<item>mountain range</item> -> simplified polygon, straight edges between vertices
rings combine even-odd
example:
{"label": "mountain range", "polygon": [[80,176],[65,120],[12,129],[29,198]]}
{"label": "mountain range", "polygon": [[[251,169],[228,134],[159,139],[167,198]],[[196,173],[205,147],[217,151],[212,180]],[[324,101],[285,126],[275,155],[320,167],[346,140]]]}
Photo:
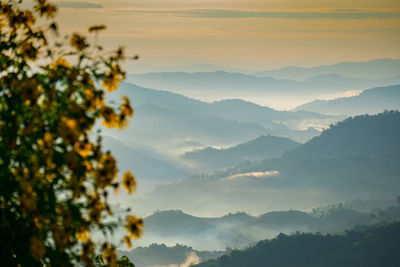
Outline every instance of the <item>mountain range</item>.
{"label": "mountain range", "polygon": [[256,103],[260,105],[284,109],[292,108],[299,105],[318,99],[330,99],[355,93],[373,87],[394,85],[400,83],[399,73],[392,77],[379,79],[351,78],[335,73],[330,73],[316,76],[302,81],[298,81],[286,79],[278,79],[270,77],[258,77],[251,75],[239,73],[232,73],[221,71],[215,72],[202,72],[196,73],[172,72],[133,74],[128,75],[127,80],[140,86],[158,89],[166,90],[206,101],[215,101],[230,98],[238,98]]}
{"label": "mountain range", "polygon": [[400,65],[400,60],[396,59],[377,59],[363,62],[342,62],[335,64],[305,68],[301,67],[286,67],[279,69],[267,71],[262,71],[255,74],[258,76],[263,76],[272,77],[280,79],[284,79],[305,80],[320,75],[333,74],[337,74],[349,77],[369,79],[381,79],[393,77],[399,75]]}
{"label": "mountain range", "polygon": [[178,154],[193,149],[193,145],[187,150],[181,145],[187,142],[204,144],[206,146],[231,146],[248,141],[262,135],[268,134],[286,137],[303,143],[320,132],[312,128],[314,126],[320,128],[325,127],[331,123],[338,120],[344,116],[327,116],[312,112],[300,111],[279,111],[241,100],[228,100],[211,103],[204,102],[170,92],[145,88],[128,83],[124,83],[112,96],[111,100],[117,102],[123,94],[130,98],[135,109],[134,119],[126,131],[119,132],[104,130],[107,134],[123,142],[128,141],[138,143],[174,154]]}
{"label": "mountain range", "polygon": [[240,251],[236,250],[232,251],[227,255],[220,256],[219,258],[206,261],[199,264],[191,265],[198,267],[245,267],[249,266],[260,267],[290,266],[309,267],[328,267],[343,266],[347,267],[360,266],[370,267],[381,266],[398,266],[400,263],[400,258],[397,249],[400,243],[400,222],[391,222],[393,223],[379,224],[368,227],[356,227],[341,235],[326,235],[306,233],[298,233],[291,235],[282,234],[271,240],[265,240],[258,243],[256,245]]}
{"label": "mountain range", "polygon": [[313,213],[295,210],[279,211],[268,212],[257,216],[253,216],[243,212],[232,213],[219,217],[198,217],[187,214],[179,210],[157,211],[144,219],[146,235],[142,239],[138,241],[138,245],[143,246],[147,246],[155,242],[171,245],[182,243],[193,247],[198,250],[223,250],[227,247],[234,247],[241,248],[266,238],[272,238],[281,233],[292,233],[297,231],[308,232],[331,233],[339,233],[358,225],[370,225],[379,222],[396,220],[400,219],[400,206],[393,206],[375,211],[366,212],[362,212],[345,207],[341,203],[322,213]]}
{"label": "mountain range", "polygon": [[242,162],[251,161],[259,161],[264,159],[278,157],[282,156],[284,152],[291,150],[301,144],[286,138],[273,136],[267,135],[269,136],[262,136],[247,142],[232,147],[217,149],[212,147],[208,147],[187,152],[182,156],[182,159],[196,166],[200,169],[221,169],[231,167],[237,165]]}
{"label": "mountain range", "polygon": [[283,154],[280,158],[268,159],[258,162],[243,163],[233,168],[216,172],[212,175],[198,175],[178,182],[157,187],[144,198],[135,200],[145,210],[167,209],[179,209],[195,214],[216,215],[233,211],[245,210],[252,213],[258,213],[262,211],[293,208],[301,210],[317,205],[329,204],[340,199],[382,197],[397,193],[400,189],[400,182],[398,174],[400,170],[400,112],[386,112],[376,115],[367,115],[350,118],[330,127],[319,136]]}
{"label": "mountain range", "polygon": [[373,114],[379,113],[383,110],[389,110],[400,109],[400,84],[395,86],[381,87],[369,89],[362,92],[360,95],[351,97],[339,98],[332,100],[318,100],[304,104],[296,108],[296,110],[304,110],[316,112],[324,114],[339,114],[358,115],[366,113]]}

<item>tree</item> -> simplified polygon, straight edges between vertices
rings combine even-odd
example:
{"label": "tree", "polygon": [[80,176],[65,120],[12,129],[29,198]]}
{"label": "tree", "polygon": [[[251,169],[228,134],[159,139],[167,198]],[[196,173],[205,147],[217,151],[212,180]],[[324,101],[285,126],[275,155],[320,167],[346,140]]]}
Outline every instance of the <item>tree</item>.
{"label": "tree", "polygon": [[[92,128],[98,120],[108,127],[124,128],[133,114],[128,97],[123,97],[119,106],[107,104],[106,93],[115,90],[125,76],[119,65],[125,57],[123,48],[119,48],[107,56],[98,44],[89,44],[85,36],[75,33],[66,38],[58,37],[58,26],[53,20],[57,8],[46,0],[34,0],[34,8],[26,9],[19,4],[23,1],[1,0],[0,5],[0,220],[0,239],[2,243],[0,253],[3,266],[68,266],[84,264],[88,266],[94,265],[96,246],[89,235],[94,231],[108,231],[112,225],[105,223],[103,217],[112,214],[107,195],[120,187],[117,164],[111,153],[102,150],[100,134],[94,141]],[[123,223],[128,233],[124,238],[127,245],[131,246],[131,238],[140,236],[143,225],[143,220],[130,214]],[[115,246],[106,242],[100,246],[104,261],[111,266],[117,266]],[[136,182],[130,170],[122,176],[122,185],[130,193],[135,192]],[[96,35],[106,26],[101,25],[90,27],[89,32]],[[48,26],[39,27],[39,22]]]}

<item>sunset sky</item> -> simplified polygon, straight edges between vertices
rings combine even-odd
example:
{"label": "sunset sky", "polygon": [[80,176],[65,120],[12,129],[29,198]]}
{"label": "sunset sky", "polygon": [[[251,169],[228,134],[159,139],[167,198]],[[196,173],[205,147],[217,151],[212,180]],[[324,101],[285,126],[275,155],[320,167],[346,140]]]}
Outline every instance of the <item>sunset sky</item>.
{"label": "sunset sky", "polygon": [[92,24],[107,24],[108,30],[102,33],[100,39],[108,47],[124,45],[129,53],[141,55],[141,64],[160,66],[167,66],[191,64],[211,64],[248,69],[270,69],[289,65],[308,66],[335,63],[341,61],[361,61],[379,58],[400,58],[400,0],[394,0],[253,0],[97,0],[90,2],[68,1],[55,1],[61,7],[59,19],[63,32],[84,31]]}

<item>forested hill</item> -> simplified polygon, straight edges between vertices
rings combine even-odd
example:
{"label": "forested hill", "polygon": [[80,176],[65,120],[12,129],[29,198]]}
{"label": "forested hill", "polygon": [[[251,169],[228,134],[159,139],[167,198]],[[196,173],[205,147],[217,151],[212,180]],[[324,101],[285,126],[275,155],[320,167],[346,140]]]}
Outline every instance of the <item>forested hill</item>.
{"label": "forested hill", "polygon": [[369,114],[374,114],[386,109],[400,109],[400,85],[394,85],[396,86],[381,87],[369,89],[364,91],[358,96],[338,98],[331,100],[317,100],[297,107],[296,110],[304,110],[326,114],[351,114],[355,115],[368,113]]}
{"label": "forested hill", "polygon": [[201,267],[300,267],[352,267],[356,266],[371,267],[391,267],[400,266],[400,255],[397,250],[400,246],[400,222],[375,226],[369,228],[347,231],[345,235],[328,235],[301,233],[290,235],[280,234],[276,239],[261,241],[253,247],[240,251],[236,250],[215,260],[208,261],[192,266]]}
{"label": "forested hill", "polygon": [[314,138],[307,143],[288,153],[284,157],[297,158],[306,158],[310,159],[325,158],[337,158],[346,156],[373,155],[382,155],[400,152],[400,111],[387,111],[376,115],[365,115],[349,118],[335,125],[331,125],[330,129],[323,131],[320,136]]}
{"label": "forested hill", "polygon": [[187,160],[194,163],[207,168],[222,167],[230,167],[246,161],[258,161],[269,158],[280,157],[285,152],[293,149],[299,146],[299,143],[287,138],[278,137],[269,135],[267,136],[264,135],[250,141],[231,147],[224,149],[218,149],[211,147],[204,148],[204,149],[187,152],[183,155],[183,159]]}

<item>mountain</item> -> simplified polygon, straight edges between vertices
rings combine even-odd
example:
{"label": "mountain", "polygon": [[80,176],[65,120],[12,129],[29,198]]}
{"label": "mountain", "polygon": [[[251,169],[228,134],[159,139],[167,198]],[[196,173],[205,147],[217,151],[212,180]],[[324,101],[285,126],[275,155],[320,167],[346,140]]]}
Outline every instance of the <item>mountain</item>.
{"label": "mountain", "polygon": [[144,64],[140,64],[136,63],[127,68],[128,73],[132,74],[137,73],[141,73],[164,72],[187,72],[191,73],[198,72],[206,72],[225,71],[229,72],[252,73],[256,73],[260,71],[254,70],[223,66],[211,64],[191,64],[187,65],[165,66],[155,66]]}
{"label": "mountain", "polygon": [[180,72],[169,72],[155,73],[133,74],[128,75],[127,80],[140,86],[164,90],[185,95],[206,101],[216,101],[231,98],[239,98],[265,106],[277,107],[281,109],[285,109],[308,102],[312,101],[319,98],[331,98],[346,95],[350,91],[367,89],[372,87],[393,85],[400,83],[399,77],[392,77],[385,79],[350,78],[334,73],[330,73],[319,76],[315,76],[303,81],[297,81],[286,79],[279,79],[268,77],[258,77],[251,75],[239,73],[232,73],[221,71],[214,72],[198,72],[194,73]]}
{"label": "mountain", "polygon": [[241,172],[247,172],[276,170],[284,177],[300,184],[310,186],[323,188],[332,192],[336,191],[350,195],[355,194],[386,195],[390,192],[394,192],[400,188],[400,181],[397,174],[400,170],[400,112],[394,111],[388,111],[375,115],[365,115],[349,118],[330,127],[330,128],[308,142],[286,153],[279,160],[268,160],[255,164],[250,164],[248,168],[242,166]]}
{"label": "mountain", "polygon": [[211,175],[201,175],[188,178],[176,183],[160,186],[148,194],[145,199],[137,199],[142,207],[148,210],[178,208],[190,213],[212,215],[245,210],[251,213],[259,213],[263,211],[295,209],[303,210],[318,205],[326,205],[336,201],[358,198],[385,198],[389,195],[398,193],[400,189],[400,182],[398,174],[400,170],[400,112],[393,111],[379,114],[358,116],[333,125],[319,136],[302,145],[287,152],[279,158],[268,159],[258,162],[252,162],[242,163],[233,168],[222,171],[217,171]]}
{"label": "mountain", "polygon": [[214,145],[228,145],[242,142],[247,139],[251,139],[266,133],[266,129],[258,124],[247,122],[229,120],[217,117],[205,116],[201,116],[195,113],[178,111],[162,108],[149,104],[135,109],[135,118],[131,126],[122,134],[126,134],[128,138],[147,144],[151,144],[157,147],[161,147],[171,145],[171,142],[180,142],[186,140],[195,140],[202,143]]}
{"label": "mountain", "polygon": [[282,229],[287,227],[290,228],[295,228],[299,227],[306,226],[310,227],[316,224],[318,219],[307,213],[299,211],[282,211],[276,212],[270,212],[263,215],[259,217],[257,221],[257,225],[262,225],[265,227]]}
{"label": "mountain", "polygon": [[371,225],[380,222],[398,220],[400,219],[400,205],[392,206],[385,209],[381,209],[371,212],[361,212],[347,208],[339,204],[332,207],[321,213],[314,212],[312,213],[296,210],[275,211],[262,214],[258,216],[252,216],[244,212],[231,213],[220,217],[203,217],[193,216],[178,210],[157,211],[144,219],[145,225],[145,236],[136,242],[137,246],[149,246],[155,242],[164,243],[168,245],[185,244],[199,250],[221,250],[227,247],[243,247],[266,238],[272,238],[281,233],[292,233],[298,231],[329,233],[333,234],[342,232],[357,225]]}
{"label": "mountain", "polygon": [[262,76],[273,77],[279,79],[287,79],[302,80],[309,79],[318,75],[335,74],[351,77],[369,79],[376,79],[389,78],[400,74],[400,60],[392,59],[377,59],[375,60],[360,62],[343,62],[336,64],[308,68],[294,67],[287,67],[275,70],[268,71],[264,71],[257,73],[257,76]]}
{"label": "mountain", "polygon": [[158,211],[144,219],[145,225],[145,231],[146,235],[137,242],[140,246],[146,246],[155,242],[164,243],[168,245],[173,245],[177,243],[186,244],[200,250],[218,250],[223,249],[227,246],[244,246],[255,240],[248,237],[242,236],[233,230],[235,227],[249,223],[255,220],[255,218],[246,214],[231,214],[226,216],[215,218],[207,218],[191,216],[179,210],[170,210],[168,211]]}
{"label": "mountain", "polygon": [[[279,111],[241,100],[227,100],[219,102],[209,103],[203,102],[170,92],[144,88],[128,83],[123,83],[120,89],[113,92],[111,100],[117,102],[122,95],[128,95],[135,110],[134,118],[127,131],[116,133],[105,130],[109,135],[122,140],[129,140],[149,146],[164,149],[176,154],[187,151],[182,145],[187,142],[219,146],[230,146],[250,140],[264,134],[269,134],[287,137],[297,141],[303,142],[320,133],[312,126],[328,125],[340,117],[321,115],[313,112],[297,111],[292,112],[286,111]],[[188,145],[189,150],[194,146]]]}
{"label": "mountain", "polygon": [[364,155],[369,156],[388,155],[400,152],[400,112],[396,111],[388,111],[377,115],[364,115],[349,118],[330,127],[319,136],[314,138],[305,144],[289,152],[283,157],[301,159],[307,158],[311,160],[316,159],[335,158],[357,156]]}
{"label": "mountain", "polygon": [[150,216],[145,218],[146,230],[147,231],[152,234],[156,234],[162,236],[194,235],[205,232],[213,230],[213,225],[206,220],[186,214],[181,211],[177,210],[172,210],[170,211],[165,211],[157,212]]}
{"label": "mountain", "polygon": [[224,254],[224,252],[216,251],[201,251],[195,250],[191,247],[183,245],[177,244],[173,246],[169,247],[164,244],[152,244],[147,247],[138,247],[130,251],[117,251],[118,256],[120,257],[125,255],[134,263],[136,267],[169,266],[189,266],[190,263],[194,264],[204,260],[213,259],[218,257]]}
{"label": "mountain", "polygon": [[374,88],[363,91],[360,95],[352,97],[342,98],[327,101],[317,100],[297,107],[296,110],[304,110],[328,114],[351,114],[355,115],[367,113],[374,114],[386,109],[389,110],[400,109],[400,85],[393,86]]}
{"label": "mountain", "polygon": [[110,150],[116,158],[118,162],[118,166],[120,173],[131,169],[140,182],[140,191],[148,189],[148,186],[156,183],[182,179],[183,178],[188,176],[191,172],[190,168],[186,168],[172,158],[157,152],[154,149],[133,143],[124,143],[108,136],[103,136],[103,148],[106,150]]}
{"label": "mountain", "polygon": [[192,266],[201,267],[245,267],[249,266],[258,267],[296,266],[300,267],[361,266],[369,267],[382,266],[396,266],[400,265],[400,257],[397,249],[400,245],[400,222],[394,222],[394,223],[379,225],[346,231],[344,235],[327,235],[304,233],[299,233],[292,235],[281,234],[272,240],[261,241],[254,246],[241,251],[235,250],[227,255],[224,255],[215,260],[211,260]]}
{"label": "mountain", "polygon": [[187,152],[181,157],[186,161],[202,169],[213,169],[230,167],[246,161],[258,161],[269,158],[280,157],[283,153],[296,147],[301,144],[286,138],[271,136],[260,136],[260,137],[233,147],[231,147],[224,149],[217,149],[209,147],[203,149]]}
{"label": "mountain", "polygon": [[[267,107],[258,105],[251,102],[238,99],[226,99],[228,100],[215,101],[210,104],[209,109],[210,114],[214,114],[224,118],[234,119],[235,118],[238,120],[255,122],[270,128],[284,128],[283,124],[287,126],[287,122],[296,121],[301,121],[305,119],[326,119],[330,117],[313,112],[301,111],[280,111]],[[273,124],[274,121],[282,123],[280,125],[277,123]]]}

